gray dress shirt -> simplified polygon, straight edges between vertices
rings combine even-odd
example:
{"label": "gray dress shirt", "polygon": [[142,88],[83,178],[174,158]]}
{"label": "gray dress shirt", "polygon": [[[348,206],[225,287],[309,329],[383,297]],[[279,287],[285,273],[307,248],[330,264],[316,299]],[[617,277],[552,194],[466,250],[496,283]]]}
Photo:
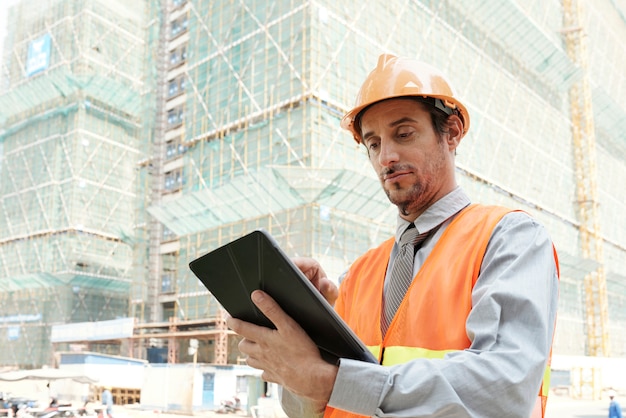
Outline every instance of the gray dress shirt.
{"label": "gray dress shirt", "polygon": [[[472,291],[472,308],[465,325],[471,344],[468,349],[447,354],[444,359],[419,359],[390,367],[341,358],[336,380],[328,405],[363,415],[379,417],[443,417],[450,418],[529,417],[538,395],[553,337],[557,306],[558,280],[551,239],[545,229],[526,213],[514,211],[504,216],[492,233],[477,282]],[[416,273],[455,215],[471,202],[461,188],[457,188],[425,211],[414,223],[420,232],[442,225],[416,252],[414,268]],[[323,406],[282,391],[281,402],[286,413],[294,418],[323,416]],[[409,224],[399,217],[396,238],[389,265],[393,262],[399,237]]]}

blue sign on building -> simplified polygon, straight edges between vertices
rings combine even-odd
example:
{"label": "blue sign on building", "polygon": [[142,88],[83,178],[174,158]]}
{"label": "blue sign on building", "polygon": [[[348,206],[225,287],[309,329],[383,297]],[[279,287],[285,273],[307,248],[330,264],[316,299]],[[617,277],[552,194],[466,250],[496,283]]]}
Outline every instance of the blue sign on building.
{"label": "blue sign on building", "polygon": [[15,341],[19,339],[20,335],[20,326],[9,326],[7,330],[7,334],[9,342],[10,341]]}
{"label": "blue sign on building", "polygon": [[28,49],[28,53],[26,65],[26,72],[29,77],[48,68],[50,60],[50,51],[51,39],[49,34],[46,34],[30,42]]}

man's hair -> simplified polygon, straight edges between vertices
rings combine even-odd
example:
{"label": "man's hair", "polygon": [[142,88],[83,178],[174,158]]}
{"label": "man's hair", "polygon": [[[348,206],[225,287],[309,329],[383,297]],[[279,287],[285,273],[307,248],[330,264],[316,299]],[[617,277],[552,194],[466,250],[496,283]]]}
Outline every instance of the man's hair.
{"label": "man's hair", "polygon": [[438,135],[438,141],[443,141],[443,134],[448,133],[448,121],[449,115],[439,109],[432,103],[432,99],[423,99],[419,98],[415,100],[424,104],[425,110],[429,112],[433,128]]}

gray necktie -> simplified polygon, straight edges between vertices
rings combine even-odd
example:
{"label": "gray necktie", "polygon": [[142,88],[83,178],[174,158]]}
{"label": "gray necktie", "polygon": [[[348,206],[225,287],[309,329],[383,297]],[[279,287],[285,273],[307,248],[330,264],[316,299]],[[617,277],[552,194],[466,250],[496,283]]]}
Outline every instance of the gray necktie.
{"label": "gray necktie", "polygon": [[426,231],[420,234],[412,223],[401,236],[399,244],[399,250],[394,262],[387,286],[384,292],[383,301],[383,312],[381,316],[381,330],[384,337],[387,330],[413,279],[413,268],[415,253],[414,249],[422,243],[428,236],[431,231]]}

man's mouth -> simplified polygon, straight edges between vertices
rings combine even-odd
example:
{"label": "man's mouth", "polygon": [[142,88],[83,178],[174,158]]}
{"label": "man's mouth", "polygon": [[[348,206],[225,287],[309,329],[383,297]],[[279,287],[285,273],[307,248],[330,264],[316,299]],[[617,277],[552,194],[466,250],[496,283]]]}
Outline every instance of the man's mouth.
{"label": "man's mouth", "polygon": [[383,173],[382,177],[383,181],[393,181],[398,179],[410,173],[410,171],[398,170],[392,170],[394,171],[390,171]]}

